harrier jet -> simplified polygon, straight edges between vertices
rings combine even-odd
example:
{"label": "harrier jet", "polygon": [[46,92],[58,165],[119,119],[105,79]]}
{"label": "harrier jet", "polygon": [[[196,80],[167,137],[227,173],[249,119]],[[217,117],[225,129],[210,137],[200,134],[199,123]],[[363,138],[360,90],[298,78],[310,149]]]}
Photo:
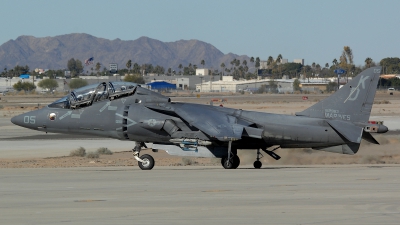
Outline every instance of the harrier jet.
{"label": "harrier jet", "polygon": [[386,133],[389,129],[381,124],[372,124],[368,123],[382,67],[376,67],[365,70],[336,92],[327,98],[304,110],[293,115],[284,115],[249,111],[209,105],[175,102],[171,102],[170,98],[128,82],[104,82],[77,89],[64,97],[43,108],[13,117],[11,121],[15,124],[24,127],[45,132],[73,134],[88,134],[134,142],[133,155],[141,169],[146,170],[152,169],[155,163],[153,157],[147,154],[139,155],[143,147],[150,148],[155,152],[162,149],[171,155],[221,158],[221,164],[226,169],[236,169],[241,162],[237,154],[237,150],[256,149],[254,167],[259,169],[262,165],[260,160],[263,152],[277,160],[281,157],[273,151],[279,148],[306,148],[350,155],[357,153],[362,139],[375,144],[379,144],[370,133]]}

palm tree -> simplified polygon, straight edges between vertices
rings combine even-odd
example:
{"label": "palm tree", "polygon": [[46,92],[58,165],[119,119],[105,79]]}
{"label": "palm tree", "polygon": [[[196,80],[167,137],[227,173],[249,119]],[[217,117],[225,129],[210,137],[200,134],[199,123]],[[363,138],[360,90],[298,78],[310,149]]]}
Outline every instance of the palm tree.
{"label": "palm tree", "polygon": [[276,62],[279,63],[281,62],[282,56],[280,53],[277,57]]}
{"label": "palm tree", "polygon": [[260,58],[258,57],[256,57],[255,63],[256,61],[255,66],[257,68],[261,67],[260,66]]}
{"label": "palm tree", "polygon": [[250,60],[250,62],[254,63],[254,57],[251,57]]}
{"label": "palm tree", "polygon": [[204,69],[205,62],[204,58],[202,61],[201,59],[201,64],[203,67]]}
{"label": "palm tree", "polygon": [[236,60],[235,64],[237,68],[238,66],[239,68],[240,62],[240,60]]}
{"label": "palm tree", "polygon": [[230,62],[231,66],[231,70],[232,70],[233,66],[236,62],[236,59],[235,59]]}
{"label": "palm tree", "polygon": [[332,61],[333,65],[337,66],[338,62],[336,58]]}
{"label": "palm tree", "polygon": [[132,65],[132,61],[130,60],[128,60],[126,64],[126,66],[128,69],[128,74]]}
{"label": "palm tree", "polygon": [[101,68],[101,65],[98,61],[95,66],[95,70],[97,71],[97,75],[99,75],[99,72]]}
{"label": "palm tree", "polygon": [[316,73],[319,75],[321,68],[322,67],[318,64],[314,67],[316,67]]}
{"label": "palm tree", "polygon": [[325,67],[328,68],[329,66],[328,62],[327,64],[326,62]]}
{"label": "palm tree", "polygon": [[222,68],[222,71],[224,71],[225,65],[224,63],[221,63],[220,67]]}
{"label": "palm tree", "polygon": [[181,73],[181,69],[183,68],[182,64],[179,64],[178,68],[180,69],[180,75]]}
{"label": "palm tree", "polygon": [[274,61],[272,56],[269,56],[267,60],[267,64],[268,66],[272,64],[273,62]]}
{"label": "palm tree", "polygon": [[369,57],[368,56],[365,60],[365,66],[368,68],[370,68],[371,64],[373,60]]}

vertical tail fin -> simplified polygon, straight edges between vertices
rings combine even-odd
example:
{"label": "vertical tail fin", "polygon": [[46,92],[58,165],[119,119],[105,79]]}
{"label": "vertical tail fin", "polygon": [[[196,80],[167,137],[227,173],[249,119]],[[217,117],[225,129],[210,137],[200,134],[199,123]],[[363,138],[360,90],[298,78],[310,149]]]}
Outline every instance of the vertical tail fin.
{"label": "vertical tail fin", "polygon": [[355,77],[348,83],[333,94],[327,98],[301,112],[296,113],[297,116],[304,116],[316,118],[324,118],[354,122],[367,123],[370,115],[381,71],[381,67],[374,67],[365,70]]}

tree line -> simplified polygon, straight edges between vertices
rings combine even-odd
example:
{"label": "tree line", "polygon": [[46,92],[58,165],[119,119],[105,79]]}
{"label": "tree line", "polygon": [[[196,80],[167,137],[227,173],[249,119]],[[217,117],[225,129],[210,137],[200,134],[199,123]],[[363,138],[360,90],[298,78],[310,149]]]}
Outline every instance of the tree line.
{"label": "tree line", "polygon": [[[372,66],[381,65],[383,74],[400,74],[400,60],[397,56],[393,58],[389,57],[382,59],[376,63],[372,58],[368,57],[364,60],[365,64],[360,66],[354,66],[353,51],[349,46],[344,46],[339,57],[332,60],[331,64],[327,62],[323,66],[314,62],[310,65],[303,65],[299,63],[282,63],[283,56],[280,53],[275,59],[270,55],[266,61],[267,67],[260,70],[261,62],[259,57],[250,57],[250,61],[244,60],[234,59],[227,64],[221,63],[219,68],[212,68],[210,75],[221,76],[230,75],[237,79],[253,79],[260,75],[271,77],[275,79],[282,78],[284,74],[292,78],[300,78],[300,74],[305,79],[316,77],[329,77],[336,76],[334,70],[338,68],[343,68],[346,72],[345,76],[354,76],[363,70]],[[197,63],[190,63],[187,65],[179,64],[177,72],[171,67],[166,69],[162,66],[149,64],[140,64],[132,62],[132,60],[127,60],[125,68],[118,70],[122,74],[128,74],[139,77],[148,73],[172,75],[195,75],[198,68]],[[67,68],[71,73],[71,77],[78,77],[84,75],[95,75],[100,76],[109,75],[107,68],[98,62],[92,65],[85,66],[79,59],[70,58],[67,63]],[[29,66],[20,66],[18,65],[11,69],[4,68],[1,72],[0,76],[5,77],[15,77],[24,74],[30,74],[35,76],[52,78],[57,77],[64,77],[65,70],[48,70],[41,74],[35,71],[30,71]],[[207,62],[203,59],[199,63],[203,69]]]}

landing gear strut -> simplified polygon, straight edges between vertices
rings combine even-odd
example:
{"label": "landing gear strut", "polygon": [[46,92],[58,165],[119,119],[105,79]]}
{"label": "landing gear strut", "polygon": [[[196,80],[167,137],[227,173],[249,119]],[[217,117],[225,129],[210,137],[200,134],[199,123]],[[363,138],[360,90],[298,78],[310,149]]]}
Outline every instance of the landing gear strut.
{"label": "landing gear strut", "polygon": [[254,168],[258,169],[262,167],[262,162],[260,160],[263,156],[260,151],[260,149],[257,149],[257,156],[256,160],[253,164]]}
{"label": "landing gear strut", "polygon": [[151,170],[154,166],[155,165],[154,158],[150,155],[146,154],[139,157],[139,155],[141,148],[143,145],[144,144],[140,142],[136,142],[136,145],[134,149],[132,149],[133,154],[134,158],[138,161],[138,166],[143,170]]}
{"label": "landing gear strut", "polygon": [[237,156],[236,151],[232,152],[232,141],[229,141],[228,148],[228,156],[221,159],[221,163],[224,168],[227,169],[237,169],[240,164],[240,158]]}
{"label": "landing gear strut", "polygon": [[[281,157],[275,153],[273,152],[276,150],[280,148],[280,146],[277,147],[271,150],[268,150],[264,148],[261,149],[263,151],[276,160],[279,160]],[[260,151],[260,149],[258,149],[257,150],[257,157],[256,161],[253,164],[254,168],[258,169],[262,167],[262,162],[260,160],[263,156]]]}

